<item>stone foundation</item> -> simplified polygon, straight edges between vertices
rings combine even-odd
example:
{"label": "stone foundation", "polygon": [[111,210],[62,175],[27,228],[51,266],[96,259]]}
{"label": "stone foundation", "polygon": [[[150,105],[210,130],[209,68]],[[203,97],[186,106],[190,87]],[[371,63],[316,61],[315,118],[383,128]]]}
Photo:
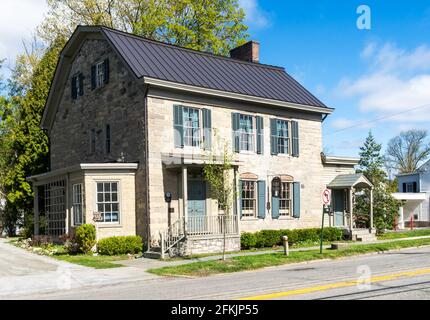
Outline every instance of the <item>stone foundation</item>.
{"label": "stone foundation", "polygon": [[[223,253],[223,236],[218,237],[204,238],[189,238],[180,243],[174,253],[174,255],[185,256],[200,254],[215,253]],[[226,252],[232,252],[240,250],[240,235],[234,236],[227,236],[226,241]]]}

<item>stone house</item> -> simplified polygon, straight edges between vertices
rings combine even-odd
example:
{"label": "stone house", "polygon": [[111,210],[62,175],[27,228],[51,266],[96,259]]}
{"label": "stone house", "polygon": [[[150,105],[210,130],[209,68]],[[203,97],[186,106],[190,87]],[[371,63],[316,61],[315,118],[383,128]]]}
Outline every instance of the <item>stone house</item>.
{"label": "stone house", "polygon": [[[240,232],[267,229],[282,229],[316,227],[320,225],[322,207],[321,195],[327,184],[340,174],[353,174],[357,159],[322,156],[322,122],[335,110],[326,106],[290,76],[283,68],[261,64],[259,60],[259,44],[252,41],[231,51],[230,58],[173,46],[103,27],[79,26],[62,51],[45,109],[41,125],[50,137],[50,172],[31,177],[35,193],[35,233],[39,232],[39,217],[43,215],[46,221],[45,232],[57,237],[84,223],[96,223],[99,237],[139,234],[143,237],[149,248],[158,247],[163,253],[175,248],[182,254],[218,251],[226,234],[227,250],[238,250],[240,246]],[[222,158],[222,144],[233,154],[232,184],[238,197],[232,204],[232,214],[224,215],[211,195],[210,185],[203,179],[203,169],[211,154]]]}

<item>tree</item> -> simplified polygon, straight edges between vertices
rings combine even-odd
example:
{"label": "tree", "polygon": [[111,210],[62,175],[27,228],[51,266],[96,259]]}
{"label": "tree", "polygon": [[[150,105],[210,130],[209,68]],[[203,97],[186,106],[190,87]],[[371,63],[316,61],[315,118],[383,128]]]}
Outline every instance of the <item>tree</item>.
{"label": "tree", "polygon": [[[234,178],[232,174],[233,167],[232,162],[233,156],[229,153],[230,147],[225,141],[220,145],[219,140],[212,150],[208,160],[205,164],[203,170],[205,180],[209,182],[211,194],[212,198],[218,200],[218,206],[223,212],[223,234],[224,238],[223,245],[223,260],[225,260],[226,248],[226,240],[227,226],[226,221],[231,217],[231,209],[236,198],[234,190]],[[216,133],[214,137],[219,137]],[[222,153],[221,157],[217,154]]]}
{"label": "tree", "polygon": [[[373,205],[374,223],[378,232],[382,232],[387,229],[392,229],[394,225],[398,210],[399,204],[391,195],[394,191],[392,187],[393,185],[388,179],[383,167],[383,158],[381,153],[382,145],[376,142],[371,132],[369,134],[364,144],[360,149],[360,159],[359,164],[360,168],[359,172],[365,174],[369,180],[373,183],[374,187],[373,194]],[[363,227],[367,227],[369,222],[370,204],[370,191],[365,188],[360,196],[356,195],[354,207],[355,218],[356,224]]]}
{"label": "tree", "polygon": [[244,43],[248,36],[246,32],[248,27],[243,24],[245,13],[239,5],[238,0],[48,0],[49,12],[45,20],[39,28],[39,34],[45,41],[49,41],[52,37],[61,36],[69,37],[77,25],[102,25],[121,30],[156,40],[193,49],[211,52],[218,54],[228,54],[229,50]]}
{"label": "tree", "polygon": [[401,173],[408,173],[416,171],[421,163],[429,157],[430,153],[430,143],[426,142],[428,134],[426,130],[410,130],[405,132],[401,132],[400,135],[393,138],[389,141],[386,153],[387,162],[389,166]]}

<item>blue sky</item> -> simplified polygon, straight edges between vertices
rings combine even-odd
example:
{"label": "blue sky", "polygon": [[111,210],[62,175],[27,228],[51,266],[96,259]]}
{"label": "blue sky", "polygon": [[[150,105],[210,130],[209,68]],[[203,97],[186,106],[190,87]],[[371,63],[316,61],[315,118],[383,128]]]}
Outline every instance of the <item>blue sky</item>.
{"label": "blue sky", "polygon": [[[403,130],[414,128],[428,129],[430,120],[430,3],[426,1],[383,0],[373,1],[328,0],[318,1],[313,0],[287,1],[266,0],[262,1],[244,0],[252,10],[249,19],[251,38],[261,41],[261,61],[265,63],[284,66],[288,72],[325,103],[337,110],[324,122],[324,149],[331,154],[350,156],[357,156],[361,146],[370,129],[374,133],[376,139],[385,145],[389,139]],[[360,4],[367,4],[371,8],[372,30],[359,30],[355,24],[359,15],[355,12]],[[428,104],[428,107],[416,108]]]}
{"label": "blue sky", "polygon": [[[285,67],[287,71],[326,104],[336,110],[324,123],[324,146],[327,153],[348,156],[356,156],[370,128],[378,140],[384,144],[402,130],[413,128],[429,128],[430,119],[430,2],[422,0],[376,0],[372,1],[334,0],[238,0],[246,11],[252,39],[261,41],[261,62]],[[34,29],[42,20],[46,9],[45,0],[1,0],[0,23],[0,58],[8,58],[7,65],[12,66],[16,54],[23,51],[22,39],[30,40]],[[367,4],[372,10],[372,30],[359,30],[356,26],[357,15],[356,10],[360,4]],[[425,105],[429,107],[416,108]]]}

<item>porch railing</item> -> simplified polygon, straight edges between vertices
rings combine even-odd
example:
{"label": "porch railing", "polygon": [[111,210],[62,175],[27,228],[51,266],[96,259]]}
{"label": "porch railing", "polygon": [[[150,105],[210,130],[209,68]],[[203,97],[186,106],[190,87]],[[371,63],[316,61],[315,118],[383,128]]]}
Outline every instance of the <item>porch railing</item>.
{"label": "porch railing", "polygon": [[220,215],[208,216],[204,216],[196,216],[188,217],[186,223],[186,235],[189,237],[214,236],[224,235],[224,231],[228,235],[238,235],[238,215]]}

